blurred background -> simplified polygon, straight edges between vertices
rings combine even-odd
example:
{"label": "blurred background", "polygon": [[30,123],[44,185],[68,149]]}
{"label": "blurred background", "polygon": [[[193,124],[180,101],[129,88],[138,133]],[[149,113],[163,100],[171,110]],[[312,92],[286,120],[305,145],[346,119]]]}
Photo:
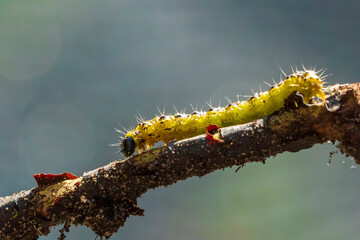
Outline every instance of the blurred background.
{"label": "blurred background", "polygon": [[[121,125],[128,128],[136,126],[137,110],[146,119],[152,119],[157,112],[156,106],[173,115],[174,108],[191,110],[190,104],[207,107],[205,102],[211,100],[215,106],[222,100],[222,106],[226,104],[225,96],[235,100],[237,95],[252,95],[251,91],[268,90],[265,82],[279,81],[280,65],[286,73],[290,73],[290,66],[328,68],[328,84],[360,82],[360,57],[359,1],[306,1],[199,0],[171,1],[97,0],[51,1],[42,0],[22,1],[0,1],[0,196],[10,195],[16,192],[37,186],[31,175],[42,172],[59,173],[67,171],[78,175],[123,157],[117,148],[108,146],[119,141],[115,129]],[[215,172],[202,178],[192,178],[169,187],[151,190],[139,199],[139,205],[145,209],[145,217],[131,217],[112,239],[338,239],[357,239],[360,233],[360,208],[358,203],[360,172],[351,159],[337,154],[328,165],[330,152],[336,149],[330,144],[324,144],[296,153],[285,153],[267,160],[266,164],[250,164],[235,173],[236,167]],[[94,239],[95,235],[87,227],[72,228],[67,239]],[[54,229],[50,235],[40,239],[57,239],[59,233]]]}

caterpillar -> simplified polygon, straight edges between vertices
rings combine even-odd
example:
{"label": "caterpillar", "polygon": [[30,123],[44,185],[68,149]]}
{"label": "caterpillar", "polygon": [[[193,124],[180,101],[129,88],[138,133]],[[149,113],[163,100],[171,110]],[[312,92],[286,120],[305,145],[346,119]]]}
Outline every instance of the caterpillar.
{"label": "caterpillar", "polygon": [[146,148],[149,148],[159,141],[163,141],[165,145],[171,141],[176,140],[181,140],[205,133],[208,125],[215,125],[221,128],[229,126],[247,123],[252,121],[269,115],[283,107],[286,98],[293,92],[299,92],[303,97],[305,103],[310,103],[311,99],[316,98],[326,99],[323,90],[323,82],[320,76],[313,70],[306,70],[305,67],[303,71],[295,71],[284,80],[269,89],[268,91],[257,94],[246,101],[230,102],[226,107],[212,108],[206,112],[202,111],[194,111],[189,114],[161,115],[156,117],[151,120],[140,122],[136,128],[126,133],[120,144],[121,151],[125,157],[130,157],[137,148],[140,152]]}

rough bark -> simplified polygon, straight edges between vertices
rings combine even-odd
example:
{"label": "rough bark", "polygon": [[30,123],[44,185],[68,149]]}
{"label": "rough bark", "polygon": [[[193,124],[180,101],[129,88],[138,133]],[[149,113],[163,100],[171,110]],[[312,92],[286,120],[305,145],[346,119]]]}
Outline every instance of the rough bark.
{"label": "rough bark", "polygon": [[9,196],[0,198],[0,239],[35,239],[41,235],[47,235],[52,227],[63,223],[77,225],[85,225],[89,227],[98,235],[108,238],[122,226],[130,215],[143,215],[143,211],[137,204],[137,198],[149,190],[161,186],[166,186],[194,176],[202,176],[219,169],[234,166],[242,166],[250,162],[264,162],[269,157],[287,151],[294,152],[311,147],[315,144],[329,141],[333,142],[338,141],[338,148],[347,155],[354,157],[356,163],[360,163],[360,152],[358,151],[360,144],[360,83],[349,85],[337,85],[327,88],[327,104],[315,103],[309,105],[303,104],[301,97],[294,92],[287,100],[284,108],[268,117],[246,124],[221,129],[222,142],[210,143],[204,135],[172,143],[167,146],[147,151],[124,160],[115,161],[103,167],[85,173],[82,177],[72,180],[67,180],[51,185],[38,187]]}

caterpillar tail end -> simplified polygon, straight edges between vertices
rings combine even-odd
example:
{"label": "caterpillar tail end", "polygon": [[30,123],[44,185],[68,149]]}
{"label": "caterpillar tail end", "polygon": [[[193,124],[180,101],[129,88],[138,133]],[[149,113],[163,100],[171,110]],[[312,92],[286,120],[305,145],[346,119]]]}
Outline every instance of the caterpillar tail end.
{"label": "caterpillar tail end", "polygon": [[121,151],[125,157],[129,157],[135,152],[136,146],[134,139],[131,137],[126,137],[121,141],[120,145]]}

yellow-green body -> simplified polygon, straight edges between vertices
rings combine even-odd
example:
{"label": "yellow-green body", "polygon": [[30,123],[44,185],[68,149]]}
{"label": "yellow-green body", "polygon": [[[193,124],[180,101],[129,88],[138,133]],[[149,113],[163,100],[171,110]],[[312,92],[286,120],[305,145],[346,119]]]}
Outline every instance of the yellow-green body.
{"label": "yellow-green body", "polygon": [[285,99],[294,91],[301,93],[304,97],[304,100],[307,104],[314,96],[325,100],[325,95],[322,90],[323,86],[320,77],[313,71],[299,71],[291,75],[268,91],[259,94],[246,101],[241,101],[230,104],[226,107],[222,108],[213,109],[206,112],[199,112],[195,114],[183,114],[163,116],[158,116],[151,120],[139,124],[137,128],[127,133],[125,137],[130,137],[134,140],[136,148],[140,151],[152,146],[158,141],[162,141],[166,144],[171,141],[184,139],[205,133],[208,125],[214,124],[220,127],[224,127],[246,123],[269,115],[283,107]]}

